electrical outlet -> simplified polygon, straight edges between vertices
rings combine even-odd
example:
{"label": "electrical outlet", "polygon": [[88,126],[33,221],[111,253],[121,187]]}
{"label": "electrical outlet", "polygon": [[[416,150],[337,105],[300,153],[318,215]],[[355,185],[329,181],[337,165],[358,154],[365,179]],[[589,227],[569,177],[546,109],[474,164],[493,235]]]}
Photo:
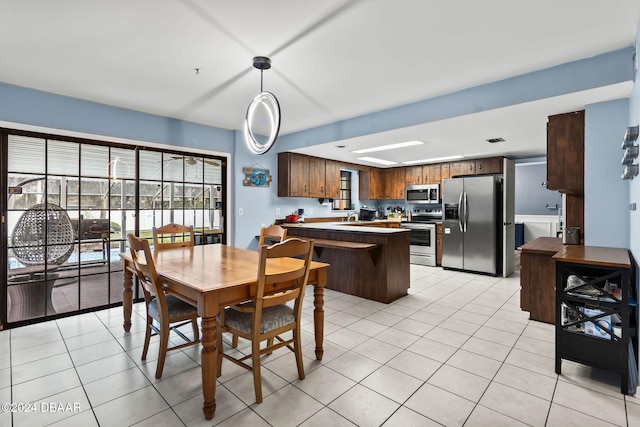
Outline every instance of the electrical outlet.
{"label": "electrical outlet", "polygon": [[239,216],[243,216],[243,208],[238,208],[238,214]]}
{"label": "electrical outlet", "polygon": [[309,208],[308,211],[309,211],[309,215],[312,215],[313,213],[313,208]]}
{"label": "electrical outlet", "polygon": [[280,215],[280,208],[276,208],[275,213],[276,215]]}

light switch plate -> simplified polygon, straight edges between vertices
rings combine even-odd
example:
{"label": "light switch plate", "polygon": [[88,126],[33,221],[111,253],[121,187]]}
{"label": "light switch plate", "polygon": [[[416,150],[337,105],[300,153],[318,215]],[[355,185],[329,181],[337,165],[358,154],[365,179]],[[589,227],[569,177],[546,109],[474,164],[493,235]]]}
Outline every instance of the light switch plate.
{"label": "light switch plate", "polygon": [[275,213],[276,215],[280,215],[280,208],[276,208]]}
{"label": "light switch plate", "polygon": [[238,214],[239,216],[243,216],[243,208],[238,208]]}

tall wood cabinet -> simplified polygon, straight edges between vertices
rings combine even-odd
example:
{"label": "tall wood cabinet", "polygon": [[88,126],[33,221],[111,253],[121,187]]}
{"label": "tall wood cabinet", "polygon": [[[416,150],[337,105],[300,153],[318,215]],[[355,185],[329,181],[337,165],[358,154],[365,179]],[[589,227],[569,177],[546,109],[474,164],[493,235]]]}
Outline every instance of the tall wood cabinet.
{"label": "tall wood cabinet", "polygon": [[581,232],[586,232],[584,226],[584,111],[578,111],[548,117],[547,130],[547,188],[566,194],[566,209],[565,213],[566,221],[565,226],[580,227]]}
{"label": "tall wood cabinet", "polygon": [[584,111],[548,116],[547,131],[547,189],[556,190],[568,194],[582,194],[584,187]]}

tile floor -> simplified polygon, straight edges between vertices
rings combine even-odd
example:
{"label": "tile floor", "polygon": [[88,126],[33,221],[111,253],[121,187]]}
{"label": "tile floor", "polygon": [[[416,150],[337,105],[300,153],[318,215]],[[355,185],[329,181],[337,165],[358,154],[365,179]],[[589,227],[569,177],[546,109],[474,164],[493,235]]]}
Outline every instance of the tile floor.
{"label": "tile floor", "polygon": [[37,413],[0,413],[0,426],[212,426],[352,426],[502,426],[569,426],[640,426],[640,399],[620,394],[617,376],[565,361],[561,377],[554,373],[554,333],[551,325],[528,320],[528,314],[519,310],[519,275],[502,279],[412,265],[410,295],[387,305],[328,290],[325,294],[325,354],[321,363],[313,359],[312,308],[308,294],[304,325],[306,380],[298,380],[293,354],[283,349],[263,359],[263,404],[255,404],[251,374],[225,361],[217,389],[217,410],[213,421],[203,419],[198,347],[191,347],[169,354],[161,381],[154,378],[157,344],[151,346],[149,361],[141,363],[144,305],[135,305],[132,332],[123,332],[121,307],[0,332],[0,402],[36,403]]}

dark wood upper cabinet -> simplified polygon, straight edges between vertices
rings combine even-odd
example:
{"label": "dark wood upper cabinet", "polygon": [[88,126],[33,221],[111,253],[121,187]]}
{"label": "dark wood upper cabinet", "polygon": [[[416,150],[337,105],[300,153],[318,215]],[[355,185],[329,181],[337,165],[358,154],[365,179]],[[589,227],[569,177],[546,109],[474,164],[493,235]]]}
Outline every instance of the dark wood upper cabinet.
{"label": "dark wood upper cabinet", "polygon": [[372,199],[391,199],[390,176],[391,171],[388,169],[383,169],[371,168],[371,177]]}
{"label": "dark wood upper cabinet", "polygon": [[499,174],[503,173],[503,161],[504,157],[495,157],[490,159],[490,168],[489,173],[495,174]]}
{"label": "dark wood upper cabinet", "polygon": [[582,194],[584,189],[584,111],[548,116],[547,131],[547,189],[569,194]]}
{"label": "dark wood upper cabinet", "polygon": [[463,162],[463,175],[472,175],[476,174],[476,161],[474,160],[469,160],[471,161],[467,161]]}
{"label": "dark wood upper cabinet", "polygon": [[451,178],[462,175],[463,166],[461,162],[451,162],[450,164],[449,162],[450,170],[450,176]]}
{"label": "dark wood upper cabinet", "polygon": [[490,173],[491,165],[491,160],[492,159],[488,158],[486,159],[482,159],[476,160],[475,165],[475,171],[478,175]]}
{"label": "dark wood upper cabinet", "polygon": [[309,157],[294,153],[284,152],[278,154],[278,197],[309,197]]}
{"label": "dark wood upper cabinet", "polygon": [[342,167],[359,169],[359,191],[360,199],[367,200],[403,200],[406,185],[425,184],[441,184],[443,179],[458,176],[491,173],[502,173],[502,157],[433,164],[382,169],[383,168],[368,167],[289,152],[278,153],[278,197],[340,198],[340,171]]}
{"label": "dark wood upper cabinet", "polygon": [[309,160],[309,167],[308,184],[309,186],[308,197],[317,198],[325,198],[326,176],[326,161],[320,158],[310,157]]}
{"label": "dark wood upper cabinet", "polygon": [[441,181],[445,179],[447,179],[451,177],[450,170],[450,163],[445,163],[441,164]]}
{"label": "dark wood upper cabinet", "polygon": [[390,197],[392,199],[405,199],[405,189],[406,183],[405,179],[406,173],[404,167],[399,167],[391,170],[391,173],[389,177],[391,190]]}
{"label": "dark wood upper cabinet", "polygon": [[326,160],[325,167],[325,180],[326,184],[325,193],[325,198],[340,198],[340,175],[341,163],[331,160]]}
{"label": "dark wood upper cabinet", "polygon": [[412,185],[421,184],[424,182],[422,181],[423,177],[422,166],[410,166],[404,168],[405,172],[405,181],[407,185]]}
{"label": "dark wood upper cabinet", "polygon": [[[432,164],[428,166],[429,183],[432,184],[441,184],[441,164]],[[424,165],[423,168],[424,170]]]}

